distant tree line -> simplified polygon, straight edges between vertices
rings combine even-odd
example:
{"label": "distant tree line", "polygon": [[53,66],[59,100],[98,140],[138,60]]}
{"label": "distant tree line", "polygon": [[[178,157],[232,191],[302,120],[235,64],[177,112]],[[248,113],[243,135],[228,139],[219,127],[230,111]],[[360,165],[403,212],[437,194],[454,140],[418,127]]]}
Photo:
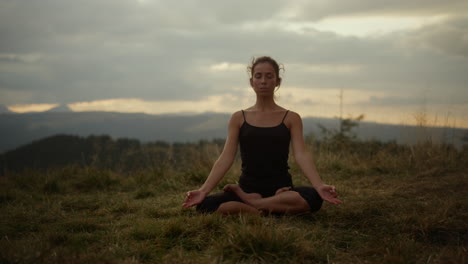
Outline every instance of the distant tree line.
{"label": "distant tree line", "polygon": [[[81,168],[92,168],[116,171],[126,173],[131,173],[141,170],[151,170],[156,176],[177,171],[190,174],[197,178],[205,178],[214,162],[222,151],[226,139],[201,140],[196,142],[172,143],[161,141],[142,143],[138,140],[125,138],[115,139],[107,135],[93,135],[86,137],[60,134],[42,139],[23,146],[0,155],[0,175],[31,169],[36,170],[46,170],[73,166]],[[407,167],[412,169],[427,168],[428,161],[434,163],[432,157],[437,156],[444,157],[441,162],[446,168],[448,162],[459,165],[464,164],[468,155],[468,144],[458,151],[453,145],[423,142],[418,145],[400,145],[395,142],[367,141],[360,141],[351,130],[358,125],[361,117],[351,119],[344,119],[340,130],[332,130],[322,129],[323,136],[320,141],[312,134],[305,135],[306,146],[311,149],[320,166],[336,167],[337,162],[348,161],[355,158],[356,162],[377,159],[381,156],[383,160],[396,159],[404,161],[400,167]],[[332,158],[338,161],[331,162]]]}
{"label": "distant tree line", "polygon": [[176,166],[181,167],[197,158],[199,163],[203,153],[203,149],[209,146],[219,149],[224,145],[224,139],[215,139],[211,141],[201,140],[197,142],[177,143],[170,143],[163,141],[158,141],[142,144],[139,140],[124,138],[114,139],[107,135],[93,135],[86,137],[61,134],[38,140],[0,155],[0,173],[4,174],[7,171],[17,171],[27,169],[45,169],[58,168],[67,166],[90,167],[127,171],[139,169],[149,169],[160,170],[169,166]]}

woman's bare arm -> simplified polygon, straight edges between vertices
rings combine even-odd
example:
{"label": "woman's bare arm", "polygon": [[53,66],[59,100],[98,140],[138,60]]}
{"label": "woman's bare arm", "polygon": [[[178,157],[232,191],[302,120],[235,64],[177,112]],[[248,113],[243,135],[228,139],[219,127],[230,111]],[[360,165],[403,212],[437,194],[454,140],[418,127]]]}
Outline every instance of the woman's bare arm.
{"label": "woman's bare arm", "polygon": [[242,112],[235,112],[231,117],[228,127],[228,135],[222,152],[213,166],[210,173],[202,186],[197,190],[189,191],[183,205],[185,207],[189,207],[199,203],[205,198],[207,194],[211,192],[216,186],[233,164],[237,151],[239,130],[242,123]]}
{"label": "woman's bare arm", "polygon": [[334,186],[326,185],[322,180],[318,173],[311,154],[306,148],[303,136],[303,129],[302,120],[300,116],[295,112],[291,112],[288,118],[288,122],[291,134],[291,141],[293,150],[293,154],[296,162],[302,170],[304,174],[308,179],[311,183],[313,187],[317,190],[322,198],[327,201],[336,204],[338,204],[342,202],[336,198],[337,194]]}

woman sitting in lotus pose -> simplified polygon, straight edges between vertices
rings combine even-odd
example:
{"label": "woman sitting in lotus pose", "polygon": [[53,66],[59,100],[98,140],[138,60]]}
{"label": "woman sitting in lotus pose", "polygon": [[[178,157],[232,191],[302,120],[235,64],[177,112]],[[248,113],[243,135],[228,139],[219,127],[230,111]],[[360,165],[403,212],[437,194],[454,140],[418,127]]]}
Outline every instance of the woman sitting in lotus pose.
{"label": "woman sitting in lotus pose", "polygon": [[[228,134],[223,151],[214,165],[204,184],[197,190],[188,191],[183,207],[197,206],[197,211],[209,213],[216,212],[226,214],[249,213],[259,214],[264,213],[295,214],[320,210],[323,200],[335,204],[340,204],[335,187],[325,184],[317,173],[313,160],[304,143],[301,118],[297,113],[288,110],[276,104],[274,98],[275,90],[281,85],[280,70],[280,65],[273,59],[267,56],[256,58],[248,68],[251,75],[250,84],[256,95],[256,103],[247,109],[235,112],[230,119],[228,129]],[[238,144],[240,144],[242,164],[242,173],[239,180],[239,185],[226,185],[222,193],[207,195],[212,191],[232,165],[236,155]],[[290,142],[295,160],[309,180],[312,186],[294,187],[289,173],[288,159]]]}

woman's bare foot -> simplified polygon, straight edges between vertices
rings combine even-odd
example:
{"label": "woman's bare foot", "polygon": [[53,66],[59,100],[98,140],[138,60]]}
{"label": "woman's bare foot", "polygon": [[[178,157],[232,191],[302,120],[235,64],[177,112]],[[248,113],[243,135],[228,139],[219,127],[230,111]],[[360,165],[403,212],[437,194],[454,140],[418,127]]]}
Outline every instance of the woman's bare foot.
{"label": "woman's bare foot", "polygon": [[278,189],[275,194],[276,195],[281,193],[287,191],[291,190],[291,187],[283,187],[279,189]]}
{"label": "woman's bare foot", "polygon": [[239,185],[231,184],[229,184],[224,187],[224,191],[228,192],[232,192],[236,194],[241,200],[250,205],[252,205],[255,201],[256,200],[262,199],[262,197],[260,194],[256,193],[246,193],[241,189]]}

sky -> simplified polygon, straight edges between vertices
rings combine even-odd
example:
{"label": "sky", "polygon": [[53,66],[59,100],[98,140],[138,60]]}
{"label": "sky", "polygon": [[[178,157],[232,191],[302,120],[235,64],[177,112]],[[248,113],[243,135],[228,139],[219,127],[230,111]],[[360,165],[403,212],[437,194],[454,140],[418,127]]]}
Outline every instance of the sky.
{"label": "sky", "polygon": [[59,105],[66,105],[74,111],[98,111],[139,112],[152,114],[171,113],[232,112],[249,107],[255,102],[255,95],[249,85],[246,67],[254,57],[269,55],[284,65],[283,83],[277,93],[277,103],[304,116],[333,117],[340,115],[340,94],[342,94],[343,117],[365,115],[364,120],[384,123],[438,125],[468,127],[468,0],[396,0],[392,1],[372,0],[289,0],[222,1],[216,0],[79,0],[0,0],[0,104],[16,112],[44,111]]}

